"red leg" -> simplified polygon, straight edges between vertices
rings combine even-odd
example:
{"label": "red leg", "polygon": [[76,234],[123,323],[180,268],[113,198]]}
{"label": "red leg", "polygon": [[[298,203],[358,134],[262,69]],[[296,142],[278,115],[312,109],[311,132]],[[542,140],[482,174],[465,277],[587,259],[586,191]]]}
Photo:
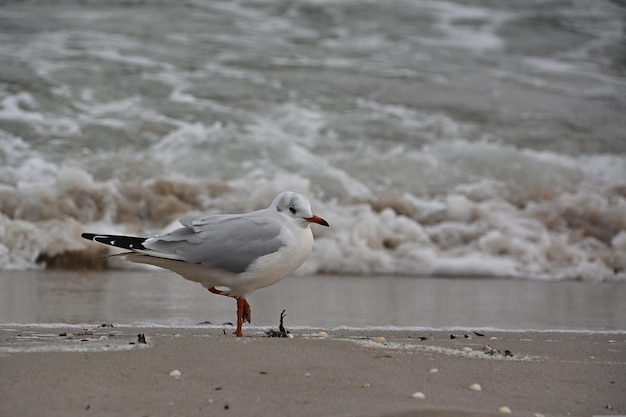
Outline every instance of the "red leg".
{"label": "red leg", "polygon": [[209,291],[214,294],[228,296],[225,293],[219,290],[214,287],[210,287],[212,288],[208,288]]}
{"label": "red leg", "polygon": [[251,309],[249,304],[245,298],[242,298],[243,302],[243,320],[249,323],[251,323]]}
{"label": "red leg", "polygon": [[242,331],[242,327],[244,319],[243,317],[244,315],[244,304],[248,302],[243,298],[238,298],[237,301],[237,326],[235,334],[238,337],[242,337],[243,335]]}
{"label": "red leg", "polygon": [[[251,322],[251,309],[249,304],[246,299],[242,297],[243,298],[236,298],[237,302],[237,325],[235,335],[239,337],[243,336],[242,329],[243,322],[245,321],[249,323]],[[214,287],[208,289],[211,293],[219,295],[230,296],[219,290]]]}

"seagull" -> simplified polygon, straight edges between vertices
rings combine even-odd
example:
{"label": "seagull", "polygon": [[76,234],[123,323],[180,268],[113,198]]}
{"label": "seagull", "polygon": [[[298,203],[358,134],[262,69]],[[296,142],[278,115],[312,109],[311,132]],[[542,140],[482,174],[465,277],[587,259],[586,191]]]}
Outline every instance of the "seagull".
{"label": "seagull", "polygon": [[241,338],[243,322],[251,322],[251,310],[246,297],[254,291],[274,284],[288,276],[304,263],[311,253],[313,242],[313,236],[310,227],[313,223],[328,227],[327,221],[313,214],[309,200],[305,196],[289,191],[285,191],[277,195],[268,208],[244,214],[218,214],[195,218],[188,216],[178,220],[184,226],[166,234],[147,237],[83,233],[83,238],[104,244],[129,250],[123,254],[127,260],[138,263],[149,264],[167,269],[180,275],[184,278],[201,284],[212,293],[233,298],[237,300],[237,324],[235,335]]}

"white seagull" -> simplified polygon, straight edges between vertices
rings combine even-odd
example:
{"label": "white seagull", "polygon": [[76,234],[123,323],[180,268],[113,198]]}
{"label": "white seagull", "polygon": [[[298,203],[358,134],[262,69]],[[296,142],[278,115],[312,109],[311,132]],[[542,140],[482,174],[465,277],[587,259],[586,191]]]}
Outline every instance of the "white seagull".
{"label": "white seagull", "polygon": [[305,196],[289,191],[277,195],[268,208],[245,214],[225,214],[211,215],[195,219],[186,217],[179,220],[183,227],[166,234],[149,237],[140,237],[83,233],[83,238],[108,245],[131,250],[124,256],[130,261],[158,266],[175,272],[187,279],[201,284],[212,293],[237,299],[237,321],[236,336],[241,337],[243,321],[251,322],[251,309],[245,297],[255,290],[275,284],[300,267],[310,255],[313,244],[313,236],[309,226],[314,223],[324,226],[330,226],[325,220],[313,214],[309,200]]}

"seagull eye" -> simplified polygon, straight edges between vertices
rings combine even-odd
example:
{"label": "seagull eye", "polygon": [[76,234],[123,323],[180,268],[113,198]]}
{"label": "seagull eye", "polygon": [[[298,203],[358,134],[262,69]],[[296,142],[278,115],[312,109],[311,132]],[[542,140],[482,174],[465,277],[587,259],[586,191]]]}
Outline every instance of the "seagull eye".
{"label": "seagull eye", "polygon": [[297,210],[296,211],[295,207],[291,206],[290,205],[289,210],[292,214],[296,214]]}

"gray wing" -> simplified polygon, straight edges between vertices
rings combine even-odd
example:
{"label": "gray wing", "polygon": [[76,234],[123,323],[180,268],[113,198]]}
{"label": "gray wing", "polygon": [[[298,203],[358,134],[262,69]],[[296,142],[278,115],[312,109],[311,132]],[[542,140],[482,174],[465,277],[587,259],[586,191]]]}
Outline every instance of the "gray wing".
{"label": "gray wing", "polygon": [[275,217],[259,216],[259,211],[244,215],[217,215],[204,217],[193,221],[187,218],[180,220],[184,227],[165,235],[152,237],[145,241],[144,246],[149,249],[173,255],[178,259],[191,263],[201,264],[235,273],[244,272],[250,264],[260,257],[275,252],[285,244],[279,236],[282,226]]}

